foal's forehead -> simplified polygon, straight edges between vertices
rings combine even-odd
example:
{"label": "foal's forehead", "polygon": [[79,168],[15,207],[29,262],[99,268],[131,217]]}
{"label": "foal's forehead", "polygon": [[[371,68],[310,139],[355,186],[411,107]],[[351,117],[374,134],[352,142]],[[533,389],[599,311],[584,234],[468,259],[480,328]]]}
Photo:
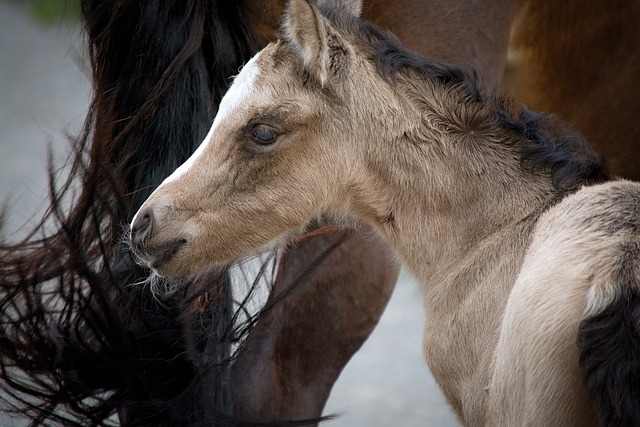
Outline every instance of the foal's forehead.
{"label": "foal's forehead", "polygon": [[216,121],[220,121],[226,118],[228,113],[234,110],[245,101],[249,99],[252,93],[254,92],[261,77],[268,79],[271,72],[277,72],[275,65],[280,61],[275,58],[279,55],[278,43],[271,43],[266,47],[251,58],[241,69],[239,73],[234,79],[229,89],[221,101],[218,113],[216,117]]}
{"label": "foal's forehead", "polygon": [[221,124],[242,106],[251,95],[254,89],[255,83],[260,73],[259,60],[263,52],[259,52],[243,67],[235,78],[229,89],[222,99],[219,106],[218,112],[208,133],[204,139],[193,154],[168,177],[164,180],[160,187],[171,182],[175,182],[193,168],[196,161],[210,148],[212,139],[219,129]]}
{"label": "foal's forehead", "polygon": [[220,103],[218,112],[211,129],[215,129],[220,122],[226,118],[240,105],[250,96],[260,72],[260,68],[258,62],[263,52],[258,52],[241,70],[239,74],[234,79],[232,84]]}

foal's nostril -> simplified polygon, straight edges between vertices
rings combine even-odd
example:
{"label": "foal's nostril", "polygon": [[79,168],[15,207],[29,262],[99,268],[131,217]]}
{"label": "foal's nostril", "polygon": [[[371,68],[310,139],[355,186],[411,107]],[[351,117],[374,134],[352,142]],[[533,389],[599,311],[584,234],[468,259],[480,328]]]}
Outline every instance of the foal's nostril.
{"label": "foal's nostril", "polygon": [[151,209],[148,208],[143,211],[137,214],[135,219],[131,227],[131,240],[134,247],[138,247],[144,244],[144,243],[150,236],[152,232],[154,220],[153,213]]}

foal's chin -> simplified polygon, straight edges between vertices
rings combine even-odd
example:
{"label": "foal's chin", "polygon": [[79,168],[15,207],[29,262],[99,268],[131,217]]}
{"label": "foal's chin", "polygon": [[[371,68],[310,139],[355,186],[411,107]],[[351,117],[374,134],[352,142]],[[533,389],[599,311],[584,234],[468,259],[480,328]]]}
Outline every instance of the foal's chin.
{"label": "foal's chin", "polygon": [[176,253],[170,256],[166,256],[160,259],[156,258],[155,259],[146,254],[139,253],[138,251],[133,251],[139,264],[145,265],[153,271],[157,275],[164,278],[175,279],[186,278],[192,276],[195,268],[186,261],[189,259]]}
{"label": "foal's chin", "polygon": [[178,256],[175,256],[170,259],[159,263],[150,263],[148,265],[154,273],[161,277],[175,280],[192,277],[199,271],[203,269],[203,268],[198,269],[190,265]]}
{"label": "foal's chin", "polygon": [[198,245],[194,245],[186,244],[177,251],[172,256],[157,260],[151,261],[142,261],[156,274],[161,277],[175,280],[180,279],[188,279],[194,277],[204,270],[216,265],[224,265],[234,261],[234,255],[217,251],[214,253],[207,253],[203,248]]}
{"label": "foal's chin", "polygon": [[[171,279],[180,279],[191,278],[197,275],[202,271],[213,266],[228,265],[235,262],[243,260],[257,252],[264,252],[283,245],[293,237],[298,235],[303,227],[298,228],[291,226],[278,226],[271,223],[258,223],[253,227],[249,227],[247,223],[239,229],[210,222],[198,222],[198,228],[192,227],[187,231],[182,228],[172,227],[173,224],[166,222],[156,228],[156,234],[141,245],[133,245],[133,249],[139,260],[148,266],[159,276]],[[171,238],[167,236],[180,236],[180,238]]]}

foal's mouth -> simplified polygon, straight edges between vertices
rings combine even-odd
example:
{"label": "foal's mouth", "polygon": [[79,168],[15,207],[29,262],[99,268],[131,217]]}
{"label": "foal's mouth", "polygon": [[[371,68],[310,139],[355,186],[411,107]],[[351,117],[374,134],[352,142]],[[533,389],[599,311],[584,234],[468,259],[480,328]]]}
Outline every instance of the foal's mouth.
{"label": "foal's mouth", "polygon": [[140,262],[155,270],[159,268],[166,263],[182,248],[188,243],[187,238],[176,238],[157,244],[150,244],[146,243],[142,245],[132,245],[133,253]]}

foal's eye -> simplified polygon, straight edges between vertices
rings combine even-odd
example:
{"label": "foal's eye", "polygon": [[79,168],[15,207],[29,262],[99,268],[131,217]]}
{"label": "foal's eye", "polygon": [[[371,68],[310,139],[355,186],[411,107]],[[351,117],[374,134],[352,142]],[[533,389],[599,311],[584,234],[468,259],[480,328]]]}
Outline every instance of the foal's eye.
{"label": "foal's eye", "polygon": [[268,125],[262,124],[257,124],[250,130],[249,135],[253,139],[255,143],[262,145],[268,145],[272,144],[276,140],[278,136],[278,132],[272,127]]}

